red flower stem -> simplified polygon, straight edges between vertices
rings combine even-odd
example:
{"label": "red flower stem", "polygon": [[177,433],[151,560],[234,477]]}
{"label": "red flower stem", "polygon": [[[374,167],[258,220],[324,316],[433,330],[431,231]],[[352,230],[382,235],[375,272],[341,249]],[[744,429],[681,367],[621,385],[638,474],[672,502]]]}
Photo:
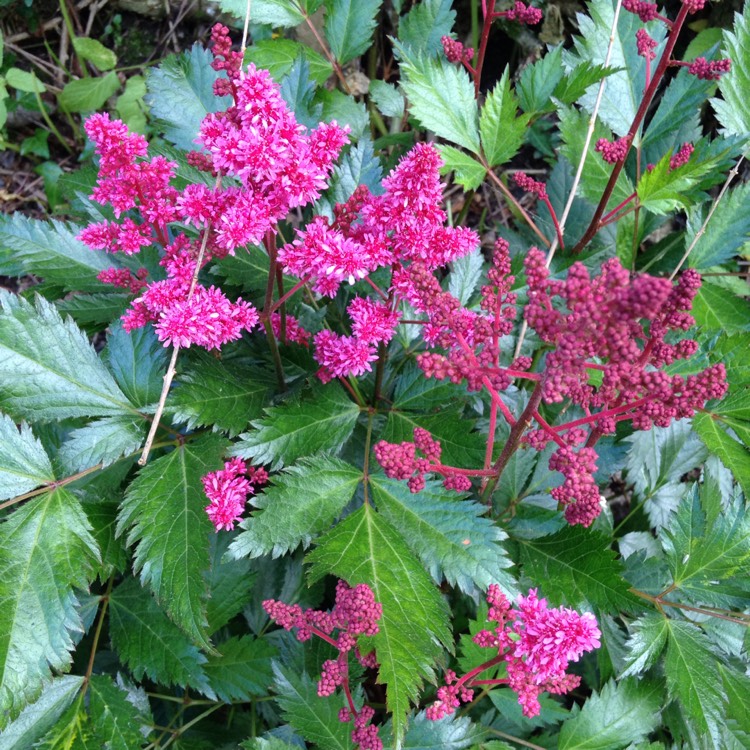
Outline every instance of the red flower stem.
{"label": "red flower stem", "polygon": [[648,396],[629,403],[619,406],[582,418],[551,428],[557,432],[567,431],[572,428],[592,423],[597,421],[602,418],[617,416],[636,408],[652,400],[653,396]]}
{"label": "red flower stem", "polygon": [[496,679],[489,679],[473,680],[469,683],[468,687],[472,687],[482,685],[500,685],[509,684],[509,679],[505,678],[498,678]]}
{"label": "red flower stem", "polygon": [[[668,66],[681,29],[689,12],[690,3],[683,3],[677,17],[672,25],[667,43],[655,71],[652,79],[648,86],[628,132],[625,137],[629,150],[633,140],[649,108]],[[613,191],[618,178],[625,164],[625,157],[615,164],[604,191],[587,230],[573,249],[573,253],[579,253],[588,244],[598,231],[600,220]]]}
{"label": "red flower stem", "polygon": [[343,679],[342,685],[348,704],[350,712],[354,718],[359,714],[358,713],[355,707],[350,690],[348,677]]}
{"label": "red flower stem", "polygon": [[496,473],[494,469],[481,470],[477,469],[463,469],[441,464],[434,464],[430,466],[430,470],[440,474],[444,476],[453,474],[457,474],[465,476],[482,477],[494,477]]}
{"label": "red flower stem", "polygon": [[560,249],[564,250],[563,234],[555,211],[548,197],[544,197],[543,201],[547,208],[551,216],[556,233],[559,247]]}
{"label": "red flower stem", "polygon": [[493,17],[496,0],[483,0],[483,24],[479,49],[474,67],[474,78],[475,98],[479,99],[481,75],[487,48],[491,26],[494,19]]}
{"label": "red flower stem", "polygon": [[424,320],[411,319],[407,319],[401,318],[398,324],[408,324],[423,325],[427,325],[428,321]]}
{"label": "red flower stem", "polygon": [[536,373],[500,367],[495,368],[491,368],[482,368],[484,372],[506,374],[514,378],[518,378],[525,379],[536,382],[541,380],[543,376],[539,373]]}
{"label": "red flower stem", "polygon": [[280,309],[280,339],[283,345],[287,345],[287,319],[286,306],[284,296],[283,272],[281,266],[277,264],[276,273],[276,280],[278,293],[280,298],[274,307],[278,306]]}
{"label": "red flower stem", "polygon": [[[512,413],[502,400],[497,392],[492,385],[488,378],[484,375],[482,381],[494,402],[497,402],[498,408],[510,425],[513,425],[516,421]],[[460,332],[456,331],[456,336],[459,343],[465,353],[472,359],[473,363],[477,369],[482,369],[478,362],[474,353]]]}
{"label": "red flower stem", "polygon": [[308,276],[302,279],[298,282],[288,291],[281,296],[276,302],[272,304],[268,314],[269,316],[285,303],[287,300],[303,287],[312,278]]}
{"label": "red flower stem", "polygon": [[482,672],[505,661],[505,657],[504,654],[499,654],[491,659],[481,664],[462,677],[455,683],[455,687],[458,688],[470,681],[476,676]]}
{"label": "red flower stem", "polygon": [[620,214],[614,217],[607,220],[602,219],[600,222],[599,228],[603,228],[603,227],[620,220],[634,211],[638,210],[638,205],[634,204],[629,207],[624,211]]}
{"label": "red flower stem", "polygon": [[310,627],[310,632],[323,640],[331,645],[338,650],[338,645],[336,641],[325,633],[317,628],[313,626]]}
{"label": "red flower stem", "polygon": [[390,297],[382,290],[367,276],[365,280],[378,294],[382,299],[388,301]]}
{"label": "red flower stem", "polygon": [[584,366],[585,368],[590,369],[601,371],[606,371],[607,367],[608,366],[595,363],[585,363]]}
{"label": "red flower stem", "polygon": [[601,222],[602,225],[609,221],[610,219],[629,203],[636,198],[637,194],[638,193],[634,192],[617,206],[602,217]]}
{"label": "red flower stem", "polygon": [[533,413],[533,417],[543,431],[560,447],[565,447],[565,443],[554,430],[539,413],[537,409]]}

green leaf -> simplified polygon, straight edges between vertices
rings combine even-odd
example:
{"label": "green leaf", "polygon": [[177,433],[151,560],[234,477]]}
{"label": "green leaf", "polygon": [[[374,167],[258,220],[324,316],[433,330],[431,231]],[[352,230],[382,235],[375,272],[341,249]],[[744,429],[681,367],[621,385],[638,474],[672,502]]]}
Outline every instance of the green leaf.
{"label": "green leaf", "polygon": [[19,297],[0,292],[0,379],[4,383],[0,397],[0,407],[12,415],[35,421],[42,421],[81,416],[110,416],[134,411],[85,337],[70,320],[64,321],[50,303],[38,296],[35,306]]}
{"label": "green leaf", "polygon": [[179,378],[179,385],[171,393],[166,406],[166,411],[173,414],[175,421],[185,423],[191,431],[197,427],[210,426],[226,431],[233,437],[247,427],[252,418],[261,416],[262,408],[271,385],[265,372],[234,366],[229,362],[224,362],[209,355],[201,355],[190,359],[185,371]]}
{"label": "green leaf", "polygon": [[473,153],[479,153],[479,123],[473,86],[466,71],[450,63],[445,58],[431,59],[417,56],[413,58],[404,57],[401,63],[400,70],[402,76],[401,85],[409,101],[410,113],[419,120],[422,126],[433,131],[439,136],[465,148]]}
{"label": "green leaf", "polygon": [[750,133],[750,9],[745,4],[742,14],[735,13],[733,31],[723,30],[722,55],[732,60],[732,66],[729,72],[721,76],[718,86],[722,99],[716,98],[710,100],[718,119],[727,135],[735,134],[745,137]]}
{"label": "green leaf", "polygon": [[465,395],[461,388],[449,382],[425,378],[422,370],[414,362],[407,362],[396,383],[394,398],[394,408],[399,410],[408,409],[429,409],[441,406],[450,401],[454,402],[460,399]]}
{"label": "green leaf", "polygon": [[150,326],[128,332],[123,329],[119,322],[109,327],[110,333],[102,356],[123,392],[133,404],[139,407],[145,407],[158,401],[163,385],[163,380],[167,367],[167,351],[158,339]]}
{"label": "green leaf", "polygon": [[273,678],[271,661],[277,654],[277,648],[266,640],[249,635],[240,637],[234,637],[217,646],[220,654],[210,657],[204,668],[212,689],[221,701],[228,703],[235,701],[248,701],[253,696],[261,696],[269,694]]}
{"label": "green leaf", "polygon": [[667,620],[664,616],[656,613],[649,613],[634,621],[630,627],[631,632],[626,645],[628,650],[627,667],[620,677],[638,676],[654,665],[661,654],[666,643],[669,627]]}
{"label": "green leaf", "polygon": [[441,460],[446,464],[463,468],[475,468],[484,462],[485,438],[480,432],[474,430],[474,420],[462,417],[460,410],[453,408],[445,408],[442,412],[435,414],[419,414],[411,412],[390,411],[381,439],[392,443],[413,442],[413,431],[415,427],[421,427],[429,431],[433,437],[441,442],[442,448]]}
{"label": "green leaf", "polygon": [[645,509],[652,525],[658,528],[665,526],[669,521],[680,499],[684,495],[685,487],[681,480],[684,475],[702,464],[708,455],[705,449],[692,430],[690,420],[673,421],[669,427],[638,432],[625,439],[632,445],[627,460],[628,480],[634,483],[636,494],[646,500]]}
{"label": "green leaf", "polygon": [[338,721],[338,712],[342,705],[336,696],[322,697],[317,696],[317,686],[306,673],[299,675],[292,670],[286,670],[274,664],[275,690],[278,694],[277,702],[283,713],[284,719],[306,740],[328,750],[354,750],[355,746],[351,739],[351,725]]}
{"label": "green leaf", "polygon": [[481,135],[482,151],[490,167],[496,167],[509,161],[521,147],[530,118],[528,114],[517,116],[518,100],[510,86],[509,69],[506,67],[501,78],[487,97],[481,111],[479,127]]}
{"label": "green leaf", "polygon": [[[688,266],[698,269],[705,269],[731,261],[740,251],[742,247],[750,238],[750,213],[747,209],[750,201],[750,185],[744,184],[726,194],[716,208],[706,231],[698,239],[689,256]],[[691,245],[705,219],[704,212],[695,210],[689,213],[686,237],[686,244]]]}
{"label": "green leaf", "polygon": [[468,305],[481,276],[484,258],[480,247],[476,250],[452,262],[448,285],[448,291],[464,305]]}
{"label": "green leaf", "polygon": [[447,647],[452,643],[446,604],[419,562],[413,555],[397,531],[369,505],[365,505],[340,523],[319,540],[318,546],[307,558],[311,564],[310,581],[314,582],[329,573],[347,581],[350,585],[367,584],[383,607],[383,614],[379,622],[379,633],[368,640],[375,649],[379,663],[378,681],[386,685],[386,704],[393,717],[394,734],[398,742],[402,738],[410,703],[417,701],[424,679],[434,679],[433,664],[442,652],[441,644]]}
{"label": "green leaf", "polygon": [[134,571],[140,574],[142,584],[149,586],[170,617],[198,644],[210,650],[206,630],[206,588],[203,577],[209,566],[209,535],[214,528],[204,510],[207,502],[201,483],[202,476],[221,467],[226,441],[215,435],[207,435],[179,447],[145,466],[128,488],[118,521],[118,536],[128,529],[127,545],[137,544],[134,560]]}
{"label": "green leaf", "polygon": [[207,578],[209,597],[207,604],[207,620],[209,624],[209,633],[213,634],[225,625],[240,612],[250,601],[257,574],[251,571],[250,561],[246,559],[230,559],[226,554],[230,543],[236,535],[232,533],[211,534],[210,543],[210,553],[211,563]]}
{"label": "green leaf", "polygon": [[105,494],[97,490],[96,485],[78,493],[84,511],[91,527],[91,532],[96,541],[101,553],[101,562],[98,568],[98,577],[103,581],[109,578],[113,572],[124,572],[128,562],[128,557],[123,540],[116,538],[116,521],[119,503],[108,499]]}
{"label": "green leaf", "polygon": [[455,182],[459,184],[466,190],[474,190],[482,183],[487,173],[486,168],[473,157],[460,150],[442,143],[438,149],[445,165],[441,169],[441,173],[446,174],[453,172]]}
{"label": "green leaf", "polygon": [[[304,21],[305,15],[297,0],[253,0],[251,7],[251,19],[253,23],[262,24],[269,24],[275,27],[283,27],[290,28],[298,25]],[[247,7],[246,0],[220,0],[219,4],[222,10],[235,16],[240,19],[244,19]]]}
{"label": "green leaf", "polygon": [[576,715],[564,723],[560,730],[559,750],[619,750],[646,738],[659,724],[659,718],[662,701],[662,692],[656,685],[631,679],[616,683],[609,681],[598,694],[594,692]]}
{"label": "green leaf", "polygon": [[669,83],[642,138],[643,160],[647,163],[655,163],[668,152],[676,150],[685,143],[698,141],[702,133],[700,122],[700,113],[707,97],[715,85],[713,81],[700,80],[682,68]]}
{"label": "green leaf", "polygon": [[0,500],[16,497],[41,485],[53,482],[55,478],[51,463],[42,445],[34,436],[29,425],[23,424],[19,427],[7,416],[0,414]]}
{"label": "green leaf", "polygon": [[0,728],[18,715],[25,705],[38,697],[52,670],[61,671],[70,666],[73,644],[71,633],[81,628],[74,588],[86,590],[99,558],[99,551],[80,503],[63,487],[30,501],[16,510],[0,526]]}
{"label": "green leaf", "polygon": [[692,159],[686,164],[675,169],[670,169],[670,160],[673,153],[668,151],[652,169],[645,172],[638,183],[637,192],[642,207],[654,213],[662,215],[681,208],[685,208],[695,202],[695,197],[691,193],[692,189],[699,183],[699,179],[715,167],[712,161],[700,161],[696,159]]}
{"label": "green leaf", "polygon": [[246,61],[254,63],[258,67],[267,69],[276,82],[280,81],[289,73],[300,54],[304,56],[309,66],[310,78],[321,85],[332,75],[333,71],[331,64],[321,55],[311,48],[293,40],[281,38],[275,38],[258,41],[246,50],[245,57]]}
{"label": "green leaf", "polygon": [[63,287],[67,291],[100,292],[106,287],[95,278],[103,270],[118,265],[116,260],[102,251],[91,250],[78,240],[73,227],[58,221],[42,221],[29,218],[18,212],[0,216],[0,271],[7,275],[33,274],[41,277],[47,281]]}
{"label": "green leaf", "polygon": [[252,738],[240,743],[240,747],[246,750],[298,750],[299,745],[291,744],[271,735],[266,738]]}
{"label": "green leaf", "polygon": [[[643,25],[635,14],[620,13],[609,55],[608,65],[617,70],[608,77],[599,108],[599,119],[621,138],[628,132],[642,98],[645,87],[646,61],[637,54],[636,46],[632,43],[637,29]],[[576,13],[579,35],[574,38],[574,50],[563,55],[566,66],[587,65],[603,65],[607,57],[615,8],[608,0],[594,0],[587,5],[587,13]],[[586,112],[592,112],[599,87],[592,87],[580,101]],[[648,26],[649,34],[659,43],[666,33],[660,24],[655,23]],[[580,138],[585,137],[585,128]]]}
{"label": "green leaf", "polygon": [[[704,280],[693,302],[692,314],[697,324],[706,330],[730,333],[736,333],[750,330],[750,309],[747,298],[738,297],[730,294],[720,285]],[[712,231],[709,224],[709,232]]]}
{"label": "green leaf", "polygon": [[73,474],[101,463],[105,467],[115,462],[124,455],[135,453],[145,441],[145,423],[143,419],[126,415],[107,417],[92,422],[85,426],[72,431],[58,452],[58,459],[67,474]]}
{"label": "green leaf", "polygon": [[[229,97],[214,97],[213,84],[219,74],[210,67],[214,55],[197,44],[189,52],[169,56],[157,67],[147,69],[147,82],[148,94],[145,100],[150,108],[151,115],[159,120],[165,137],[185,151],[193,150],[201,121],[208,113],[221,111],[227,107],[230,101]],[[257,0],[253,5],[253,18],[258,21],[259,6],[263,6],[263,0]],[[243,18],[245,2],[243,1]]]}
{"label": "green leaf", "polygon": [[[401,745],[401,750],[463,750],[469,748],[479,748],[478,744],[486,735],[483,726],[474,724],[468,717],[457,718],[453,715],[442,720],[434,721],[427,719],[425,712],[421,711],[410,721],[408,729]],[[390,726],[386,725],[380,732],[385,747],[391,747]],[[481,744],[483,750],[489,747],[486,743]]]}
{"label": "green leaf", "polygon": [[376,24],[376,17],[383,0],[326,0],[325,35],[334,56],[340,64],[344,64],[366,52],[372,42],[372,37]]}
{"label": "green leaf", "polygon": [[687,715],[692,721],[700,734],[708,734],[717,748],[723,747],[719,737],[724,714],[722,681],[717,669],[716,655],[708,649],[706,640],[697,627],[689,623],[669,620],[669,636],[665,667],[668,691],[671,698],[677,698]]}
{"label": "green leaf", "polygon": [[133,295],[116,293],[100,293],[98,294],[80,294],[56,301],[59,311],[64,315],[70,315],[78,325],[83,326],[89,325],[103,327],[122,316],[129,306]]}
{"label": "green leaf", "polygon": [[162,611],[150,593],[141,587],[136,579],[128,578],[114,589],[110,597],[109,616],[110,637],[115,651],[137,680],[141,680],[144,674],[156,682],[166,685],[192,686],[213,697],[203,667],[207,659],[181,630]]}
{"label": "green leaf", "polygon": [[549,51],[540,59],[524,67],[520,75],[516,88],[520,105],[525,113],[531,115],[554,111],[555,105],[551,98],[554,91],[563,78],[564,70],[562,63],[562,46],[558,45]]}
{"label": "green leaf", "polygon": [[32,747],[54,726],[73,702],[83,683],[83,677],[70,675],[55,678],[45,686],[40,697],[22,711],[18,717],[4,728],[0,742],[1,750],[27,750]]}
{"label": "green leaf", "polygon": [[336,383],[318,388],[299,400],[291,400],[281,405],[268,408],[264,418],[251,422],[255,430],[243,434],[232,450],[233,455],[249,458],[260,464],[272,464],[273,469],[292,463],[301,457],[330,452],[336,452],[351,435],[359,413],[359,407],[351,401],[340,386]]}
{"label": "green leaf", "polygon": [[315,126],[321,120],[328,122],[335,119],[341,125],[348,125],[350,129],[349,137],[351,141],[357,141],[366,134],[369,138],[369,115],[363,101],[356,101],[353,96],[345,94],[341,91],[322,88],[317,91],[315,98],[317,105],[323,104],[321,114],[316,117]]}
{"label": "green leaf", "polygon": [[15,67],[11,67],[4,73],[5,82],[11,87],[23,92],[32,93],[46,93],[46,86],[39,80],[34,72],[29,72]]}
{"label": "green leaf", "polygon": [[629,585],[623,577],[621,563],[615,559],[615,554],[609,547],[609,539],[603,534],[571,525],[551,536],[521,541],[521,556],[525,575],[534,583],[544,587],[544,593],[551,598],[566,601],[572,605],[586,602],[610,614],[620,610],[633,611],[640,607],[639,600],[629,592]]}
{"label": "green leaf", "polygon": [[98,40],[88,37],[74,37],[72,40],[73,46],[78,56],[91,63],[100,71],[108,71],[114,68],[117,63],[117,57],[114,52],[106,47]]}
{"label": "green leaf", "polygon": [[702,603],[710,602],[722,606],[715,598],[730,594],[728,579],[745,574],[750,556],[750,524],[745,511],[744,502],[723,498],[727,506],[713,511],[709,494],[705,489],[699,494],[697,486],[693,488],[680,506],[667,532],[661,540],[673,578],[673,587],[692,595],[692,600]]}
{"label": "green leaf", "polygon": [[362,137],[355,146],[349,148],[334,169],[331,181],[333,200],[337,202],[345,202],[359,185],[365,185],[373,192],[378,194],[382,177],[382,166],[379,158],[375,155],[373,143],[368,137]]}
{"label": "green leaf", "polygon": [[92,112],[102,108],[110,97],[120,88],[120,82],[116,73],[112,71],[101,77],[92,77],[69,81],[58,96],[58,102],[61,108],[69,113]]}
{"label": "green leaf", "polygon": [[[294,113],[298,122],[309,128],[316,127],[322,118],[322,105],[314,100],[316,87],[309,74],[309,65],[303,55],[299,55],[289,72],[281,84],[281,95],[289,107]],[[342,96],[346,102],[347,98],[342,92],[337,92],[341,95],[335,99],[340,104]]]}
{"label": "green leaf", "polygon": [[307,547],[314,537],[327,530],[351,499],[362,477],[361,471],[337,459],[322,457],[302,459],[298,465],[289,468],[274,477],[271,487],[253,498],[253,504],[257,509],[239,525],[243,530],[231,544],[229,552],[233,558],[254,557],[270,554],[277,558],[301,545]]}
{"label": "green leaf", "polygon": [[457,13],[452,9],[452,0],[422,0],[422,2],[413,5],[409,12],[401,18],[398,28],[398,39],[410,55],[421,54],[432,56],[442,52],[441,38],[451,33]]}
{"label": "green leaf", "polygon": [[123,93],[117,97],[115,108],[118,116],[128,127],[131,132],[137,132],[143,134],[147,133],[147,125],[146,108],[144,100],[147,90],[145,76],[135,75],[127,79]]}
{"label": "green leaf", "polygon": [[143,746],[144,738],[140,731],[142,719],[139,709],[128,700],[128,694],[115,683],[109,675],[93,675],[89,682],[89,703],[88,710],[94,734],[101,747],[107,750],[132,750]]}
{"label": "green leaf", "polygon": [[399,92],[395,85],[379,80],[371,80],[369,86],[369,94],[371,99],[383,115],[390,117],[402,118],[404,111],[405,103],[403,95]]}
{"label": "green leaf", "polygon": [[[615,68],[597,64],[582,63],[572,68],[557,84],[553,92],[554,99],[566,104],[571,104],[584,97],[586,91],[589,87],[615,72]],[[553,79],[557,77],[554,73]]]}
{"label": "green leaf", "polygon": [[[611,133],[597,120],[592,138],[587,151],[580,189],[583,196],[595,204],[599,201],[612,171],[612,166],[605,162],[600,154],[595,151],[595,144],[601,138],[611,139]],[[560,114],[560,131],[563,143],[561,149],[564,156],[572,164],[576,165],[580,163],[585,143],[589,117],[584,113],[571,108],[563,110]],[[635,189],[624,169],[617,178],[613,193],[606,207],[613,208],[632,195]]]}
{"label": "green leaf", "polygon": [[508,596],[513,597],[518,593],[514,578],[506,570],[513,565],[501,544],[508,536],[489,519],[482,517],[487,508],[442,488],[437,481],[430,481],[420,493],[412,495],[405,483],[375,475],[370,477],[373,498],[379,511],[400,533],[438,583],[444,578],[451,584],[470,594],[477,589],[484,592],[491,583],[498,583]]}

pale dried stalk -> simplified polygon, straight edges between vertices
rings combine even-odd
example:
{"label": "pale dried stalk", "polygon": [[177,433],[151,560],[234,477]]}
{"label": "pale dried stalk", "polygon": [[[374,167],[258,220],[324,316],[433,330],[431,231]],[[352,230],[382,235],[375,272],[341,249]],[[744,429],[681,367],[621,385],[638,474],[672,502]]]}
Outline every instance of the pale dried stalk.
{"label": "pale dried stalk", "polygon": [[[166,401],[176,370],[176,363],[180,347],[175,345],[164,379],[164,383],[160,397],[142,453],[137,463],[142,467],[146,464],[165,406]],[[191,300],[196,287],[207,245],[211,227],[210,222],[206,227],[197,259],[196,266],[186,300]],[[220,186],[222,176],[218,175],[215,186],[217,190]]]}
{"label": "pale dried stalk", "polygon": [[[606,85],[606,76],[600,82],[599,88],[588,126],[581,157],[579,161],[571,190],[562,214],[559,220],[560,235],[564,234],[564,229],[571,210],[582,175],[589,148],[593,135],[598,114]],[[622,5],[622,0],[617,0],[606,53],[605,52],[604,67],[609,65],[615,41],[620,12]],[[518,358],[528,327],[525,319],[522,323],[513,358]],[[557,235],[553,239],[547,254],[546,266],[548,269],[559,245]]]}
{"label": "pale dried stalk", "polygon": [[727,191],[731,182],[738,174],[740,166],[745,158],[746,154],[742,154],[728,175],[719,193],[712,204],[710,209],[704,221],[688,247],[680,261],[669,278],[671,282],[675,277],[705,232],[706,228],[714,213]]}

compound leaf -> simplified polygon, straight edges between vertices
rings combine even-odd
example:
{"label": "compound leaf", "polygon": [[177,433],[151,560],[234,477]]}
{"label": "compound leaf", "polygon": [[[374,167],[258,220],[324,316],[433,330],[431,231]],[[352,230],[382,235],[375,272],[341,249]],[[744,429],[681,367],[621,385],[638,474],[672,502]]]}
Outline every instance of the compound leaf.
{"label": "compound leaf", "polygon": [[38,297],[35,306],[20,297],[0,292],[0,379],[3,383],[0,406],[14,416],[40,421],[82,416],[105,416],[135,412],[81,331],[69,320],[63,320],[55,308],[43,298]]}
{"label": "compound leaf", "polygon": [[644,672],[654,664],[661,654],[666,643],[669,627],[666,618],[656,613],[650,613],[636,620],[631,626],[631,633],[626,644],[628,650],[627,661],[627,667],[620,677],[636,676]]}
{"label": "compound leaf", "polygon": [[78,240],[71,226],[55,220],[47,222],[29,218],[17,211],[0,217],[0,272],[12,276],[32,274],[42,277],[45,281],[62,286],[66,291],[87,292],[102,292],[107,286],[97,280],[97,275],[103,270],[118,265],[117,261],[103,251],[92,250]]}
{"label": "compound leaf", "polygon": [[723,30],[722,54],[732,60],[732,66],[729,72],[721,76],[718,85],[722,98],[711,99],[711,103],[726,134],[734,134],[746,137],[750,131],[750,9],[746,4],[741,15],[737,12],[734,17],[734,27],[732,31]]}
{"label": "compound leaf", "polygon": [[89,682],[89,703],[88,710],[94,735],[101,747],[107,750],[131,750],[142,747],[144,739],[140,731],[140,726],[143,721],[139,709],[128,700],[128,694],[122,689],[107,675],[93,675]]}
{"label": "compound leaf", "polygon": [[34,436],[30,427],[24,423],[19,427],[7,416],[0,414],[0,500],[16,497],[43,484],[53,482],[55,478],[51,463],[43,446]]}
{"label": "compound leaf", "polygon": [[299,675],[290,670],[285,670],[274,664],[275,681],[274,686],[278,696],[277,701],[282,710],[284,718],[303,738],[327,750],[354,750],[355,746],[351,739],[351,726],[338,721],[338,712],[341,706],[335,696],[320,698],[317,693],[317,686],[306,673]]}
{"label": "compound leaf", "polygon": [[383,614],[379,622],[379,633],[368,640],[375,649],[379,665],[378,681],[386,685],[386,704],[393,717],[394,734],[398,743],[402,739],[410,703],[417,700],[424,679],[432,679],[434,662],[442,652],[441,644],[448,646],[452,643],[446,605],[430,578],[397,531],[369,505],[365,505],[340,523],[319,540],[318,546],[308,557],[311,583],[330,573],[347,581],[350,585],[367,584],[383,607]]}
{"label": "compound leaf", "polygon": [[351,401],[336,383],[318,389],[300,400],[294,400],[266,409],[266,416],[252,423],[254,431],[243,434],[232,450],[233,455],[251,459],[258,463],[271,464],[273,469],[292,463],[303,456],[309,457],[319,453],[337,451],[351,434],[359,414],[359,407]]}
{"label": "compound leaf", "polygon": [[74,588],[87,589],[99,559],[99,552],[87,519],[77,499],[64,487],[30,501],[11,514],[0,526],[0,728],[17,716],[23,707],[39,695],[52,670],[62,671],[70,665],[73,645],[71,632],[82,629]]}
{"label": "compound leaf", "polygon": [[622,567],[609,546],[609,539],[603,534],[578,527],[569,526],[551,536],[521,541],[521,553],[525,574],[533,581],[544,581],[546,595],[575,604],[586,602],[608,613],[614,613],[620,610],[632,611],[638,607],[638,600],[629,591],[629,586],[622,576]]}
{"label": "compound leaf", "polygon": [[128,578],[114,589],[110,597],[109,614],[110,637],[114,648],[120,658],[129,668],[134,677],[139,681],[145,673],[151,679],[164,685],[193,686],[213,698],[203,667],[207,659],[182,631],[166,615],[159,607],[151,594],[140,586],[136,579]]}
{"label": "compound leaf", "polygon": [[361,55],[368,49],[372,42],[372,37],[376,24],[376,17],[383,0],[326,0],[326,16],[324,29],[326,38],[329,43],[331,51],[338,62],[344,64]]}
{"label": "compound leaf", "polygon": [[469,593],[476,589],[486,590],[490,583],[498,583],[509,597],[513,597],[517,592],[514,580],[507,570],[512,565],[501,543],[508,536],[489,519],[481,517],[487,511],[485,507],[444,489],[435,481],[430,481],[420,493],[412,494],[405,483],[376,475],[370,478],[373,497],[380,513],[398,530],[438,583],[444,577],[450,583]]}
{"label": "compound leaf", "polygon": [[665,670],[669,695],[677,699],[700,733],[709,735],[717,748],[722,746],[720,734],[724,711],[723,690],[721,677],[718,671],[716,657],[708,648],[704,637],[696,626],[686,622],[669,620],[669,631]]}
{"label": "compound leaf", "polygon": [[658,726],[663,692],[654,684],[628,679],[616,683],[612,681],[605,684],[599,694],[595,692],[588,698],[580,711],[564,723],[561,729],[559,746],[560,750],[619,750],[646,738]]}
{"label": "compound leaf", "polygon": [[518,100],[510,85],[509,70],[507,66],[501,78],[487,97],[481,111],[479,124],[481,137],[482,151],[490,167],[496,167],[510,160],[519,150],[523,142],[530,117],[529,113],[517,116]]}
{"label": "compound leaf", "polygon": [[204,509],[207,503],[201,482],[202,476],[219,468],[226,443],[217,435],[208,435],[180,446],[168,454],[153,461],[143,468],[129,487],[121,507],[117,530],[118,536],[128,529],[127,545],[137,544],[134,561],[134,571],[140,574],[141,582],[148,585],[168,614],[197,644],[210,649],[206,632],[206,588],[203,576],[209,568],[209,535],[214,529]]}
{"label": "compound leaf", "polygon": [[272,486],[261,494],[253,498],[253,505],[258,509],[239,525],[243,530],[231,544],[229,552],[232,557],[256,557],[268,554],[277,557],[294,549],[299,545],[308,546],[314,537],[327,530],[351,499],[363,473],[354,467],[340,460],[326,457],[317,457],[304,460],[274,477]]}
{"label": "compound leaf", "polygon": [[403,57],[400,68],[402,77],[401,84],[409,101],[410,111],[425,128],[433,131],[438,135],[475,153],[480,152],[477,108],[473,86],[466,71],[450,63],[443,57],[433,59],[417,56],[413,58]]}
{"label": "compound leaf", "polygon": [[235,701],[247,701],[252,696],[263,696],[269,693],[273,679],[272,668],[272,660],[277,654],[277,649],[267,640],[249,635],[234,637],[217,646],[219,654],[210,657],[204,668],[212,689],[221,700],[228,703]]}
{"label": "compound leaf", "polygon": [[252,418],[260,416],[269,386],[268,380],[262,372],[236,367],[209,356],[201,356],[190,362],[187,369],[180,379],[179,387],[174,389],[167,402],[167,409],[172,411],[177,422],[186,422],[190,429],[210,425],[226,431],[233,437],[246,427]]}

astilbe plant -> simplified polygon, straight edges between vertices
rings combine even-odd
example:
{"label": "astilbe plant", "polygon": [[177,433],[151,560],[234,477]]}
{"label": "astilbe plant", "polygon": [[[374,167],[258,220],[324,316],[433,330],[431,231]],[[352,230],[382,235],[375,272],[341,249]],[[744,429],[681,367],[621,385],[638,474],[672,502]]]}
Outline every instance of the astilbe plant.
{"label": "astilbe plant", "polygon": [[[322,748],[493,747],[494,737],[532,747],[740,746],[747,743],[748,658],[734,629],[750,624],[745,572],[750,558],[747,368],[742,360],[750,325],[735,261],[749,232],[746,185],[714,190],[750,135],[750,82],[741,52],[750,47],[750,15],[739,17],[720,54],[701,43],[694,59],[675,57],[691,27],[708,13],[703,0],[681,2],[674,18],[646,0],[593,0],[579,38],[492,82],[489,58],[496,28],[533,38],[543,13],[532,5],[481,0],[470,46],[454,35],[450,3],[327,0],[322,27],[312,15],[321,2],[255,0],[247,28],[266,39],[238,50],[226,25],[213,27],[210,48],[168,59],[148,75],[149,105],[161,138],[149,139],[109,113],[90,114],[84,125],[98,167],[89,189],[70,198],[83,227],[12,218],[0,221],[0,273],[43,277],[42,299],[0,296],[0,470],[0,725],[13,745],[165,749],[179,741],[273,750],[309,743]],[[724,134],[700,137],[700,107],[717,90],[713,105]],[[354,62],[371,48],[370,66],[390,79],[362,86]],[[279,30],[307,23],[321,54]],[[101,354],[56,305],[100,338]],[[394,38],[373,34],[379,13]]]}

